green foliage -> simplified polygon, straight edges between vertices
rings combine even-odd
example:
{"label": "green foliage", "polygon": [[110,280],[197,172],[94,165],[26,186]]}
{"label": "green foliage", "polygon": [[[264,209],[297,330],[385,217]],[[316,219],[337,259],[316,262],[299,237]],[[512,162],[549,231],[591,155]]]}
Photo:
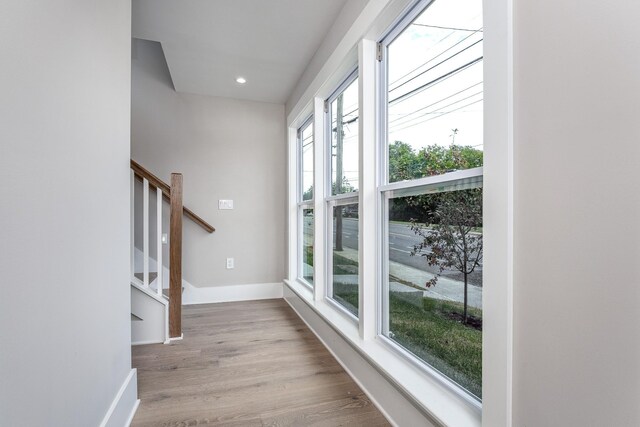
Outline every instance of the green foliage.
{"label": "green foliage", "polygon": [[425,169],[427,157],[419,157],[409,144],[400,141],[396,141],[389,145],[389,181],[391,182],[414,179],[424,176],[423,170]]}
{"label": "green foliage", "polygon": [[[415,179],[430,176],[438,175],[458,170],[463,170],[483,166],[483,152],[472,147],[455,145],[447,147],[432,145],[423,148],[416,152],[409,144],[396,140],[389,148],[389,181],[392,182]],[[409,221],[413,219],[418,219],[423,222],[429,221],[435,207],[432,196],[411,196],[393,200],[390,206],[390,220]]]}
{"label": "green foliage", "polygon": [[345,175],[342,180],[340,191],[338,193],[337,185],[337,181],[332,182],[332,195],[340,194],[344,194],[356,191],[356,189],[351,184],[346,177]]}
{"label": "green foliage", "polygon": [[[454,319],[461,315],[463,310],[462,304],[453,302],[424,297],[421,305],[419,299],[410,302],[400,294],[391,292],[389,296],[390,327],[394,340],[431,365],[470,391],[475,395],[481,397],[482,389],[482,330],[466,326]],[[346,289],[336,295],[357,308],[358,300],[358,293]],[[477,318],[482,318],[482,311],[471,307],[470,314]]]}
{"label": "green foliage", "polygon": [[313,198],[313,185],[303,192],[303,196],[302,200],[312,200]]}
{"label": "green foliage", "polygon": [[420,239],[420,243],[415,245],[411,255],[420,255],[424,257],[429,265],[438,269],[436,275],[425,283],[426,287],[434,286],[443,272],[447,270],[456,270],[463,274],[464,280],[464,323],[468,322],[467,309],[468,275],[474,272],[477,267],[481,265],[483,253],[483,241],[482,234],[476,231],[482,224],[482,189],[478,189],[462,190],[436,194],[432,196],[432,201],[435,205],[429,227],[415,220],[411,221],[411,229]]}
{"label": "green foliage", "polygon": [[311,245],[309,245],[304,247],[303,252],[303,263],[304,263],[312,267],[313,267],[314,263],[314,247]]}
{"label": "green foliage", "polygon": [[482,389],[482,331],[466,326],[454,319],[452,315],[459,314],[462,304],[428,298],[422,298],[422,305],[412,303],[420,301],[409,301],[401,295],[391,292],[389,298],[389,328],[393,335],[393,339],[398,342],[413,353],[470,391],[475,395],[481,397]]}
{"label": "green foliage", "polygon": [[[350,193],[356,191],[356,190],[347,179],[348,178],[344,177],[343,178],[342,186],[340,194]],[[314,193],[314,189],[312,184],[303,194],[303,200],[309,200],[313,199]],[[337,194],[337,183],[333,181],[332,186],[332,195]]]}
{"label": "green foliage", "polygon": [[447,147],[432,145],[423,148],[416,152],[409,144],[396,140],[389,148],[389,182],[401,181],[442,174],[448,172],[479,167],[483,165],[483,152],[472,147],[455,145]]}
{"label": "green foliage", "polygon": [[431,216],[429,227],[413,219],[411,229],[422,241],[415,246],[411,254],[416,255],[420,254],[425,257],[429,265],[438,267],[439,273],[425,285],[428,287],[436,284],[440,274],[446,269],[454,269],[464,274],[466,287],[466,276],[474,271],[481,264],[483,245],[482,234],[476,231],[482,224],[482,190],[478,188],[437,194],[433,197],[436,206]]}

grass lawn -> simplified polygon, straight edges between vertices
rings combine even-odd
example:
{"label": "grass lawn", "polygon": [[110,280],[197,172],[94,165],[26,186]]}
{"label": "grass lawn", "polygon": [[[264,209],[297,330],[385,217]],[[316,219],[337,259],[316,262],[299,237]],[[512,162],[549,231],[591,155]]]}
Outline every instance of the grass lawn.
{"label": "grass lawn", "polygon": [[[482,331],[463,324],[458,319],[463,312],[463,304],[424,297],[421,305],[418,297],[411,298],[392,292],[390,296],[390,327],[395,341],[477,396],[481,398],[482,370]],[[339,294],[340,298],[357,307],[358,295],[354,292],[344,292]],[[469,307],[468,314],[480,319],[482,315],[481,310]]]}
{"label": "grass lawn", "polygon": [[[351,285],[343,285],[335,283],[333,284],[334,296],[333,294],[334,299],[343,305],[348,310],[356,316],[358,316],[358,308],[359,302],[358,297],[357,288]],[[358,274],[358,264],[357,262],[340,255],[335,251],[333,251],[333,275],[339,275]],[[342,298],[343,294],[350,295],[349,299]]]}

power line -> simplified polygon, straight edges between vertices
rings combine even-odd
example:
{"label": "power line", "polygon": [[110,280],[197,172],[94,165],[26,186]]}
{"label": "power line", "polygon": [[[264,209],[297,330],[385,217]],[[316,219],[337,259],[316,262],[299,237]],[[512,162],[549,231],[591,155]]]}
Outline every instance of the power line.
{"label": "power line", "polygon": [[429,68],[414,76],[400,85],[394,88],[389,90],[389,93],[410,82],[430,71],[450,60],[469,49],[482,42],[483,40],[482,38],[468,46],[452,55],[444,60]]}
{"label": "power line", "polygon": [[[389,84],[390,87],[402,79],[436,59],[455,47],[462,43],[471,37],[476,33],[474,32],[451,46],[437,55],[432,58],[421,64],[417,67],[405,74]],[[439,42],[434,45],[434,46],[438,44],[445,39],[451,35],[455,34],[455,32],[451,32],[448,36],[444,38]],[[482,27],[481,29],[476,31],[482,31]],[[398,86],[399,87],[402,85]]]}
{"label": "power line", "polygon": [[415,22],[410,25],[425,27],[431,28],[442,29],[457,31],[475,32],[482,31],[482,28],[478,30],[461,28],[449,27],[423,24],[415,23]]}
{"label": "power line", "polygon": [[[472,33],[458,42],[443,51],[434,57],[428,60],[388,85],[391,86],[405,77],[433,61],[455,47],[462,43],[475,34],[479,32],[483,32],[483,27],[476,30],[470,30]],[[481,39],[459,51],[453,55],[437,64],[429,69],[424,71],[399,85],[389,90],[389,93],[404,85],[434,68],[479,43],[483,41],[483,39]],[[432,48],[456,32],[452,30],[452,32],[432,46]],[[351,114],[358,111],[358,107],[348,113],[347,112],[344,116]],[[418,25],[427,26],[423,24],[416,24]],[[446,26],[441,28],[447,28]]]}
{"label": "power line", "polygon": [[[482,95],[482,91],[481,91],[451,103],[441,107],[435,110],[424,113],[416,117],[410,118],[409,120],[393,125],[396,129],[401,128],[406,125],[427,116],[430,116],[434,114],[439,114],[438,118],[443,112],[442,110],[460,103],[461,102],[468,100],[479,95]],[[390,127],[390,132],[395,130]],[[418,124],[423,122],[419,121]]]}
{"label": "power line", "polygon": [[453,97],[481,84],[482,86],[483,81],[477,83],[459,91],[437,101],[421,108],[413,111],[393,120],[389,121],[389,124],[402,120],[406,118],[411,115],[415,114],[430,107],[448,99]]}
{"label": "power line", "polygon": [[[437,109],[439,110],[444,109],[448,107],[456,104],[471,98],[478,95],[480,95],[484,92],[482,90],[473,94],[457,100],[456,101],[441,107]],[[409,118],[409,119],[401,123],[396,124],[395,126],[400,126],[407,123],[411,122],[411,121],[425,116],[434,113],[433,111],[431,112],[427,112],[418,116]],[[390,124],[406,119],[409,115],[394,120],[388,123]],[[451,97],[448,97],[430,105],[431,106],[438,104],[443,101]]]}
{"label": "power line", "polygon": [[483,101],[483,99],[480,99],[480,100],[470,103],[455,109],[447,112],[443,112],[443,113],[435,117],[431,117],[427,119],[417,123],[414,123],[410,125],[401,128],[395,129],[394,128],[394,133],[417,125],[425,123],[429,121],[434,120],[443,116],[460,110]]}
{"label": "power line", "polygon": [[427,88],[427,87],[432,86],[472,66],[482,61],[483,57],[481,56],[473,60],[432,80],[414,89],[399,96],[388,102],[389,106],[394,103],[399,102],[420,92]]}
{"label": "power line", "polygon": [[[480,39],[472,44],[457,52],[446,59],[406,81],[397,86],[393,88],[389,89],[389,93],[403,86],[418,77],[451,59],[470,48],[483,41],[483,39]],[[451,46],[439,54],[423,63],[416,68],[397,79],[393,82],[388,85],[391,86],[405,77],[433,61],[455,47],[474,35],[472,34]],[[344,117],[354,113],[358,111],[358,107],[348,113],[344,114]]]}

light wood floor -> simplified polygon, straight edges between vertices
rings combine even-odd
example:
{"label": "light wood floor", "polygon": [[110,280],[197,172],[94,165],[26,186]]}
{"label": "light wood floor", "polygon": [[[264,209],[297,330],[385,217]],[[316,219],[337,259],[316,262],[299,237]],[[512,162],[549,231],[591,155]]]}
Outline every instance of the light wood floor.
{"label": "light wood floor", "polygon": [[184,340],[168,345],[159,344],[133,347],[133,366],[137,368],[140,404],[132,426],[190,426],[211,425],[222,426],[389,426],[387,421],[313,334],[283,300],[265,300],[248,302],[185,306],[183,310],[183,324]]}

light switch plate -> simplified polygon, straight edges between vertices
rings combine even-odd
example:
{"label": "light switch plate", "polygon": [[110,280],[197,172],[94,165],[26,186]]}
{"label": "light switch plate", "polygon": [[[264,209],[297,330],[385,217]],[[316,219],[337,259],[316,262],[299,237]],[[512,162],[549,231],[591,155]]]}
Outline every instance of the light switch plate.
{"label": "light switch plate", "polygon": [[233,208],[233,200],[221,200],[223,199],[219,200],[219,210],[232,210]]}

